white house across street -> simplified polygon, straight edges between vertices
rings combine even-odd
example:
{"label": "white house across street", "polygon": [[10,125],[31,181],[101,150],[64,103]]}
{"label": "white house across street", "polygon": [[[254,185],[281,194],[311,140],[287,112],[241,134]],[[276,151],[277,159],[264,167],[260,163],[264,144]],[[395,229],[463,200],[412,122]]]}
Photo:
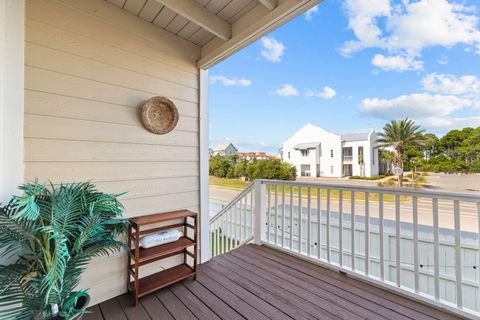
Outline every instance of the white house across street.
{"label": "white house across street", "polygon": [[307,124],[283,143],[281,152],[283,161],[294,165],[297,169],[297,176],[328,177],[363,176],[368,177],[378,176],[379,172],[379,167],[378,148],[376,144],[377,137],[374,128],[367,132],[338,134],[330,132],[311,124]]}

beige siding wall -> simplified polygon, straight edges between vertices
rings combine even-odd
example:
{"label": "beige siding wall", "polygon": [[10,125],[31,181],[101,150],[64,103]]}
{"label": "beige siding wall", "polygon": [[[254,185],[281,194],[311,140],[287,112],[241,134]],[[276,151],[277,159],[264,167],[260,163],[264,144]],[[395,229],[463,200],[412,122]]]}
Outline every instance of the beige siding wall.
{"label": "beige siding wall", "polygon": [[[27,0],[26,14],[25,145],[25,181],[31,181],[37,178],[42,181],[63,182],[92,180],[102,191],[118,193],[128,191],[121,199],[126,208],[126,215],[131,216],[184,208],[199,211],[198,69],[195,64],[199,54],[198,48],[102,0]],[[82,286],[91,288],[94,303],[125,292],[126,266],[125,254],[96,259],[82,281]],[[180,114],[178,128],[166,135],[154,135],[145,130],[140,122],[139,107],[149,98],[157,95],[166,96],[175,102]],[[161,265],[152,266],[150,272],[177,262],[172,259]]]}

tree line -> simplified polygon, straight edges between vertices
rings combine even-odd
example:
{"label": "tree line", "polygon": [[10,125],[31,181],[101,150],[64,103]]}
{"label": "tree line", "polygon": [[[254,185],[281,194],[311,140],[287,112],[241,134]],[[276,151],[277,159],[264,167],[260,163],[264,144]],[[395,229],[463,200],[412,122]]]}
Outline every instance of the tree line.
{"label": "tree line", "polygon": [[431,133],[426,133],[417,125],[411,120],[406,119],[402,120],[393,120],[385,125],[383,132],[379,133],[379,137],[378,141],[380,145],[393,147],[394,152],[390,152],[383,150],[379,153],[382,160],[401,166],[406,170],[416,170],[452,173],[461,173],[480,172],[480,127],[474,128],[469,127],[458,130],[459,129],[452,130],[440,138]]}
{"label": "tree line", "polygon": [[271,160],[260,160],[254,159],[249,161],[244,159],[240,159],[236,156],[211,156],[209,163],[209,174],[217,177],[234,179],[235,178],[242,178],[244,177],[251,181],[258,179],[295,180],[296,174],[296,168],[290,164],[275,159]]}

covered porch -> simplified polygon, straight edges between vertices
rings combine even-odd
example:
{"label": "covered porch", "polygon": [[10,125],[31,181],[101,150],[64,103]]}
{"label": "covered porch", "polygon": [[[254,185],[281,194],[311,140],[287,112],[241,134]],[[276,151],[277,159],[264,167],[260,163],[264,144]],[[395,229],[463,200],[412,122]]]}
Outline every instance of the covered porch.
{"label": "covered porch", "polygon": [[[198,212],[200,219],[200,262],[198,281],[187,280],[142,298],[139,306],[133,307],[132,298],[126,295],[127,255],[125,250],[91,261],[79,287],[90,289],[91,307],[86,319],[395,319],[449,319],[478,317],[480,309],[479,197],[462,195],[310,184],[256,181],[213,218],[208,215],[208,69],[264,35],[321,2],[317,0],[221,0],[0,0],[0,109],[0,201],[4,202],[18,192],[17,186],[37,179],[54,184],[91,181],[104,193],[120,194],[127,218],[182,209]],[[178,123],[174,130],[165,135],[156,135],[145,129],[139,112],[146,101],[155,96],[168,97],[178,108]],[[171,257],[151,266],[142,277],[181,263],[182,256]],[[429,246],[428,256],[417,249],[420,245]],[[424,240],[425,230],[432,239]],[[441,228],[449,229],[444,238]]]}

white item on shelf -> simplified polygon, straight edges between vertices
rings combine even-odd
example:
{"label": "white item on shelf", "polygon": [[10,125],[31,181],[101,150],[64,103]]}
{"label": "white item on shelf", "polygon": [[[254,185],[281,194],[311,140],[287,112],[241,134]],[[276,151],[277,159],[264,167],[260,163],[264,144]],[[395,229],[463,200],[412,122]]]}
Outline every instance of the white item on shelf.
{"label": "white item on shelf", "polygon": [[141,248],[149,248],[155,246],[164,244],[176,241],[181,238],[183,235],[182,231],[176,230],[167,230],[169,231],[164,231],[148,235],[141,238],[139,243]]}

